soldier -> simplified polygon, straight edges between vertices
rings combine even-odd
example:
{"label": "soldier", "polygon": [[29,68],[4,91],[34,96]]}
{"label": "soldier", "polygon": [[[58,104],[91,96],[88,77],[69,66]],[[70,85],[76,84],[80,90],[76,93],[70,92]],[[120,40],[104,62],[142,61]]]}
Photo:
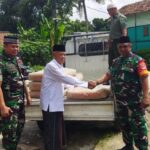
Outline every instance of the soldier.
{"label": "soldier", "polygon": [[[91,88],[95,86],[96,84],[100,84],[105,82],[111,79],[112,83],[112,90],[114,93],[116,98],[116,102],[118,110],[118,115],[122,132],[123,140],[125,144],[125,146],[121,149],[119,150],[134,150],[133,145],[135,142],[135,146],[140,150],[148,150],[148,142],[147,129],[146,122],[144,116],[144,112],[146,107],[149,106],[148,88],[148,71],[144,59],[136,55],[131,52],[131,44],[129,39],[126,35],[126,37],[121,37],[119,40],[118,48],[121,55],[121,56],[115,59],[109,71],[101,78],[95,81],[92,81],[89,83]],[[143,97],[141,97],[141,94],[143,94]]]}
{"label": "soldier", "polygon": [[110,16],[110,18],[108,22],[109,24],[110,32],[108,44],[109,46],[109,68],[112,64],[113,59],[117,58],[119,55],[117,48],[117,45],[120,37],[123,36],[127,36],[127,20],[126,16],[125,16],[118,11],[116,6],[114,4],[110,4],[107,6],[107,10]]}
{"label": "soldier", "polygon": [[6,150],[16,150],[17,148],[17,144],[21,135],[22,130],[25,122],[24,99],[24,93],[25,91],[27,102],[29,105],[30,103],[30,96],[24,83],[24,81],[21,66],[23,65],[21,59],[16,55],[18,55],[19,47],[19,42],[18,37],[14,36],[5,36],[4,39],[4,50],[3,50],[1,55],[0,56],[0,104],[0,111],[2,120],[1,127],[2,134],[3,138],[2,140],[3,146]]}

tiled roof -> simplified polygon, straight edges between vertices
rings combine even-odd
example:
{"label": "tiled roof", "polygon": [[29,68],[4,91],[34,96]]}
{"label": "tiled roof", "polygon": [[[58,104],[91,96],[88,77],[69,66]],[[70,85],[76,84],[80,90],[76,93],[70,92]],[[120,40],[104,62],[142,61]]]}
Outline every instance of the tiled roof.
{"label": "tiled roof", "polygon": [[120,9],[119,11],[125,15],[128,15],[141,12],[145,12],[150,11],[150,0],[145,0],[131,4],[125,6]]}

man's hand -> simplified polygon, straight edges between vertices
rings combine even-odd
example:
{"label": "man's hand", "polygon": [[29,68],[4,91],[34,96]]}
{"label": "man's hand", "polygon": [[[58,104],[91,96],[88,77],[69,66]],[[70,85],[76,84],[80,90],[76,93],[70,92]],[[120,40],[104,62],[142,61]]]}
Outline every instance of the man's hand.
{"label": "man's hand", "polygon": [[88,82],[88,88],[91,89],[95,88],[97,84],[96,81],[92,81],[92,80]]}
{"label": "man's hand", "polygon": [[141,104],[142,108],[145,108],[149,106],[150,104],[150,100],[147,96],[145,99],[144,97]]}
{"label": "man's hand", "polygon": [[6,117],[10,116],[11,112],[12,114],[13,112],[10,107],[4,106],[0,108],[1,115],[2,117]]}

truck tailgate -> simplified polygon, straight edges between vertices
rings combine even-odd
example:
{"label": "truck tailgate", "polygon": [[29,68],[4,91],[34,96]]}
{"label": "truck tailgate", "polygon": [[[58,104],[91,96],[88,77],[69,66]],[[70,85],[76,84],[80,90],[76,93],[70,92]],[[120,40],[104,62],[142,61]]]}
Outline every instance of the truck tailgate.
{"label": "truck tailgate", "polygon": [[[115,117],[114,108],[114,102],[112,99],[108,98],[107,99],[99,100],[65,100],[64,103],[65,108],[64,115],[65,120],[70,120],[87,121],[114,121]],[[29,120],[42,120],[42,115],[40,107],[40,103],[39,99],[33,99],[31,105],[26,107],[26,119]]]}

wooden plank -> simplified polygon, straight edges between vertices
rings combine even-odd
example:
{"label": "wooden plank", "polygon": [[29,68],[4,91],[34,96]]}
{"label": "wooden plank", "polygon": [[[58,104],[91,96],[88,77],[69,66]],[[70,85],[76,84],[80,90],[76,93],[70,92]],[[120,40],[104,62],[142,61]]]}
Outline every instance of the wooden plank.
{"label": "wooden plank", "polygon": [[[64,116],[65,120],[72,120],[89,121],[113,121],[115,120],[114,109],[114,103],[112,100],[96,101],[90,101],[86,100],[86,101],[69,100],[64,102],[65,106]],[[31,106],[27,107],[26,108],[26,116],[27,120],[42,120],[42,115],[41,110],[39,105],[39,101],[40,100],[36,99],[32,102]]]}

